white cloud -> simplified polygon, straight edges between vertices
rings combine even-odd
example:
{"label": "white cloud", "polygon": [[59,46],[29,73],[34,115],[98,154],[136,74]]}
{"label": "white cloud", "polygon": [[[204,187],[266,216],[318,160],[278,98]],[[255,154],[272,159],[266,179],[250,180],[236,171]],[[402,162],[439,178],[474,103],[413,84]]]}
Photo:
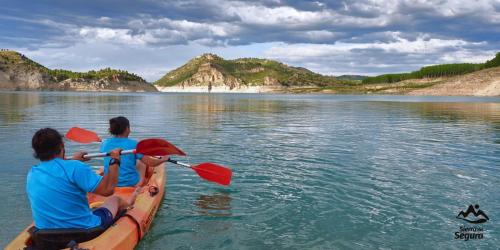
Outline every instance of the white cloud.
{"label": "white cloud", "polygon": [[144,35],[135,35],[135,36],[131,34],[131,30],[127,29],[114,29],[110,28],[88,27],[79,28],[78,35],[87,40],[86,42],[104,41],[115,42],[133,45],[138,45],[145,44],[151,37]]}
{"label": "white cloud", "polygon": [[447,53],[443,54],[440,58],[440,62],[438,63],[454,63],[458,62],[477,63],[482,63],[488,60],[492,59],[492,58],[497,51],[493,50],[457,50],[459,51],[455,51],[452,53]]}
{"label": "white cloud", "polygon": [[342,54],[350,53],[354,50],[381,50],[387,53],[398,53],[419,54],[436,53],[447,48],[461,48],[465,46],[479,46],[484,44],[484,42],[475,43],[457,39],[448,39],[450,40],[434,38],[425,39],[425,36],[421,36],[412,41],[407,39],[401,38],[398,33],[393,33],[394,37],[396,41],[384,43],[379,42],[373,43],[351,43],[339,42],[332,44],[299,44],[285,45],[274,47],[265,52],[266,56],[273,58],[283,58],[302,60],[309,57],[313,57],[336,56]]}
{"label": "white cloud", "polygon": [[[232,51],[234,57],[257,56],[280,60],[298,66],[304,66],[321,73],[352,73],[371,74],[413,70],[427,64],[462,62],[480,62],[490,58],[498,49],[498,27],[500,16],[498,0],[476,0],[472,3],[464,0],[435,1],[417,0],[362,0],[337,2],[325,1],[294,2],[277,0],[245,1],[208,0],[203,1],[178,1],[172,0],[158,5],[159,10],[165,10],[165,15],[136,11],[147,14],[107,16],[75,16],[75,19],[48,15],[14,16],[0,13],[0,21],[23,23],[26,27],[35,26],[39,36],[29,34],[23,37],[0,37],[1,44],[30,47],[31,53],[50,67],[67,68],[79,70],[104,66],[128,69],[153,81],[167,63],[162,59],[153,60],[156,64],[136,57],[154,57],[160,53],[172,53],[173,47],[183,51],[176,51],[178,65],[202,52]],[[96,46],[107,47],[97,53],[86,52]],[[236,50],[246,44],[255,51]],[[43,56],[36,55],[37,51],[43,51]],[[135,56],[126,56],[130,52]]]}
{"label": "white cloud", "polygon": [[202,44],[216,44],[221,37],[226,37],[238,31],[238,28],[227,23],[212,24],[193,22],[185,20],[172,20],[168,18],[156,19],[147,18],[143,19],[135,19],[128,22],[126,28],[92,27],[87,26],[76,28],[72,26],[65,29],[68,34],[73,34],[79,36],[85,42],[105,41],[115,43],[131,45],[161,45],[184,44],[198,41]]}
{"label": "white cloud", "polygon": [[244,3],[239,3],[235,4],[230,4],[226,10],[228,15],[236,16],[240,18],[243,23],[248,24],[254,24],[267,26],[270,25],[299,26],[304,26],[323,22],[331,18],[331,14],[326,11],[315,12],[307,11],[300,11],[294,8],[288,6],[271,8],[260,5],[251,5]]}
{"label": "white cloud", "polygon": [[480,16],[497,17],[493,19],[498,20],[498,16],[500,15],[494,6],[495,0],[476,0],[472,1],[468,0],[454,0],[442,1],[420,0],[405,0],[400,2],[400,5],[410,6],[416,9],[425,9],[444,17],[452,17],[468,15],[476,15]]}
{"label": "white cloud", "polygon": [[402,38],[400,32],[392,32],[393,39],[387,42],[363,43],[355,43],[337,42],[333,44],[277,44],[264,52],[265,57],[289,63],[289,64],[308,67],[312,70],[320,73],[337,75],[347,73],[366,74],[370,75],[394,72],[402,72],[415,70],[426,65],[446,63],[458,63],[465,62],[474,63],[483,62],[493,57],[497,51],[484,49],[488,44],[484,42],[470,42],[459,39],[430,38],[429,35],[421,35],[413,40]]}
{"label": "white cloud", "polygon": [[[299,10],[293,7],[287,6],[270,7],[250,2],[226,2],[220,6],[221,12],[227,15],[237,17],[241,20],[242,25],[253,25],[267,27],[273,26],[280,27],[284,29],[295,29],[308,28],[322,26],[332,28],[345,26],[370,27],[377,27],[387,25],[390,18],[385,16],[367,17],[356,17],[348,15],[329,9],[324,9],[317,11],[311,11]],[[323,6],[325,5],[316,1],[317,6]]]}
{"label": "white cloud", "polygon": [[98,20],[103,23],[107,23],[111,21],[112,19],[109,17],[103,16],[98,19]]}
{"label": "white cloud", "polygon": [[332,40],[338,36],[339,35],[341,35],[341,33],[337,33],[329,31],[323,30],[310,30],[312,31],[299,32],[297,35],[305,38],[312,41],[323,40]]}
{"label": "white cloud", "polygon": [[132,29],[140,31],[148,31],[162,29],[173,30],[180,31],[178,32],[184,34],[187,36],[200,35],[201,32],[206,36],[219,36],[224,37],[234,33],[238,31],[238,28],[236,26],[229,23],[224,23],[196,22],[185,20],[173,20],[169,18],[154,19],[152,18],[140,18],[132,20],[127,25]]}

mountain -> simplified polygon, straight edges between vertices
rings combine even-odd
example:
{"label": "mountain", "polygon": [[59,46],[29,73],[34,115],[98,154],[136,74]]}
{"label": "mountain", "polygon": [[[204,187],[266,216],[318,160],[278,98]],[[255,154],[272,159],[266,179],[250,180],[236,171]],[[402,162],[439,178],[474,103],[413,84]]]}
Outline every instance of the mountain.
{"label": "mountain", "polygon": [[58,90],[81,91],[129,91],[133,92],[138,91],[142,92],[147,91],[158,91],[155,87],[147,82],[139,76],[120,70],[116,70],[108,68],[97,71],[81,72],[74,72],[66,70],[51,70],[40,64],[15,51],[7,50],[0,50],[0,89],[9,90]]}
{"label": "mountain", "polygon": [[232,60],[226,60],[214,54],[204,54],[189,61],[182,66],[169,72],[154,84],[159,87],[178,87],[182,88],[195,87],[205,88],[209,91],[215,88],[223,88],[231,90],[259,86],[274,87],[278,88],[283,87],[317,86],[330,86],[342,82],[334,77],[321,75],[304,68],[294,67],[272,60],[253,58],[244,58]]}

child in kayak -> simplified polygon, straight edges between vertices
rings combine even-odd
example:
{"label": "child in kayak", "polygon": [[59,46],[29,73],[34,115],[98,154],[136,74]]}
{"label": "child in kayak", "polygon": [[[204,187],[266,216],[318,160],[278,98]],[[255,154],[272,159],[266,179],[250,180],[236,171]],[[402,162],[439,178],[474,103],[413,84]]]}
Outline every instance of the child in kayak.
{"label": "child in kayak", "polygon": [[31,206],[34,224],[37,229],[88,229],[100,227],[103,231],[112,224],[119,211],[126,209],[134,203],[136,195],[128,202],[117,196],[112,196],[107,199],[102,206],[93,211],[89,207],[87,196],[87,192],[93,193],[104,196],[111,196],[117,183],[121,149],[115,149],[111,151],[108,172],[103,176],[96,174],[89,165],[81,162],[88,160],[83,157],[86,153],[82,152],[75,153],[72,159],[65,159],[65,151],[62,137],[56,130],[49,128],[37,130],[32,139],[32,144],[35,158],[39,159],[41,163],[32,167],[27,175],[27,193]]}
{"label": "child in kayak", "polygon": [[[155,158],[138,154],[121,155],[119,174],[117,186],[123,187],[128,186],[140,186],[143,182],[147,166],[155,167],[167,161],[168,157]],[[118,116],[109,120],[109,133],[114,136],[105,140],[101,145],[101,152],[107,152],[111,149],[118,148],[125,150],[135,149],[138,143],[136,140],[128,138],[131,131],[129,121],[126,117]],[[109,166],[107,156],[104,161],[104,173],[107,173]]]}

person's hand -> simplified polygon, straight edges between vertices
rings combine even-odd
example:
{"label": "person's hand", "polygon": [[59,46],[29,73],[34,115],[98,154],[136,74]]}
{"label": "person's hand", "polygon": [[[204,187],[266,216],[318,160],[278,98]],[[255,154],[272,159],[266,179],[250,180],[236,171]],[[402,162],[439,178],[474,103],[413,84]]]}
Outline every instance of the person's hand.
{"label": "person's hand", "polygon": [[120,160],[120,154],[122,150],[123,149],[117,148],[119,149],[115,149],[110,152],[110,157],[116,159],[116,160]]}
{"label": "person's hand", "polygon": [[91,159],[83,157],[87,154],[87,152],[81,151],[77,152],[75,152],[73,156],[74,161],[75,160],[84,161],[88,161]]}
{"label": "person's hand", "polygon": [[161,156],[160,158],[163,162],[167,162],[169,160],[169,156],[167,155],[165,156]]}

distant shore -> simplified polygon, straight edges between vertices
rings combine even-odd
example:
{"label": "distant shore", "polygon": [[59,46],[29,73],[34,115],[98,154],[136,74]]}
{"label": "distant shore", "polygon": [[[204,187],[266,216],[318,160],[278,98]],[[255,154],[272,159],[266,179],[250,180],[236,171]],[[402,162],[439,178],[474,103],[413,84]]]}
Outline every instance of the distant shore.
{"label": "distant shore", "polygon": [[183,87],[179,86],[165,87],[156,86],[159,91],[164,92],[224,93],[279,93],[304,94],[311,93],[334,94],[377,94],[396,95],[433,96],[500,96],[500,67],[494,67],[463,75],[448,77],[429,78],[417,79],[411,79],[393,83],[384,83],[362,84],[361,82],[341,85],[343,84],[322,87],[318,86],[298,86],[294,87],[274,86],[245,86],[231,89],[227,86],[222,86],[212,87],[210,92],[208,86],[197,86]]}
{"label": "distant shore", "polygon": [[156,86],[159,91],[164,92],[170,92],[175,93],[179,92],[194,93],[265,93],[282,92],[282,87],[255,86],[251,86],[239,88],[235,88],[231,89],[226,86],[222,86],[212,87],[209,92],[209,88],[206,86],[201,86],[179,87],[181,86],[164,87]]}

